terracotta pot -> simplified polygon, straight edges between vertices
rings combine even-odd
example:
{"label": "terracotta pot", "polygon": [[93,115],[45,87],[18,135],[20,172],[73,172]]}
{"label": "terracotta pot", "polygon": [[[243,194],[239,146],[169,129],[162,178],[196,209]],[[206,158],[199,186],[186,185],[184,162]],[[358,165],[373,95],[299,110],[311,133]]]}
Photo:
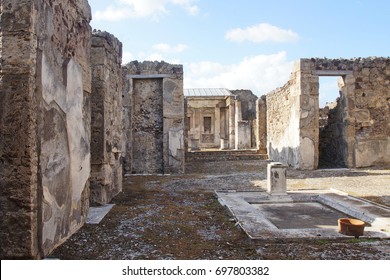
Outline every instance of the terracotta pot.
{"label": "terracotta pot", "polygon": [[362,221],[357,219],[347,218],[342,218],[338,219],[338,229],[339,233],[350,236],[354,236],[354,237],[358,238],[364,234],[364,233],[365,222]]}

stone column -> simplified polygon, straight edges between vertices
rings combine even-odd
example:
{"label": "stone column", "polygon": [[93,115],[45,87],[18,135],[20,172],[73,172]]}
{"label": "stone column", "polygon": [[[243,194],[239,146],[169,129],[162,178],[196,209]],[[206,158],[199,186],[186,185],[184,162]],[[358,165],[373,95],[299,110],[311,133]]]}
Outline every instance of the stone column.
{"label": "stone column", "polygon": [[229,149],[234,149],[235,147],[235,109],[234,98],[235,97],[231,96],[229,98]]}
{"label": "stone column", "polygon": [[239,130],[239,123],[242,119],[241,102],[242,101],[236,100],[235,101],[235,149],[238,150],[239,148],[239,139],[240,135]]}
{"label": "stone column", "polygon": [[216,145],[216,146],[220,144],[220,138],[221,140],[220,133],[221,135],[220,127],[221,117],[220,110],[219,106],[216,106],[215,109],[214,127],[214,136],[215,134],[214,141],[214,145]]}
{"label": "stone column", "polygon": [[286,172],[287,166],[282,164],[278,162],[274,162],[267,165],[267,192],[272,195],[280,196],[283,195],[287,195],[286,188]]}
{"label": "stone column", "polygon": [[262,154],[266,154],[267,152],[267,115],[266,96],[263,96],[257,100],[256,103],[256,119],[257,125],[256,134],[256,143],[258,152]]}

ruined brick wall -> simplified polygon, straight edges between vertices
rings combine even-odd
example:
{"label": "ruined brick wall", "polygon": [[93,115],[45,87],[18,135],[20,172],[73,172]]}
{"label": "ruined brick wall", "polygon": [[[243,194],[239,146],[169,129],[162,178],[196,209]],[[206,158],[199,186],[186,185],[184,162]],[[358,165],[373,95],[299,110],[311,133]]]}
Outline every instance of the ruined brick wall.
{"label": "ruined brick wall", "polygon": [[183,81],[183,67],[180,65],[174,65],[163,62],[139,62],[135,61],[128,64],[123,68],[126,76],[126,83],[124,92],[125,96],[125,117],[129,118],[125,121],[127,133],[125,163],[126,172],[141,173],[184,173],[184,159],[185,155],[184,146],[184,104]]}
{"label": "ruined brick wall", "polygon": [[120,41],[112,35],[106,32],[94,31],[92,36],[91,57],[92,74],[91,115],[91,175],[90,184],[91,194],[90,201],[95,204],[106,204],[117,194],[122,190],[122,164],[121,155],[124,149],[123,144],[122,105],[123,84],[121,63],[122,53],[122,45]]}
{"label": "ruined brick wall", "polygon": [[300,79],[299,64],[296,64],[294,70],[288,83],[282,87],[266,95],[267,113],[267,148],[270,159],[288,164],[292,166],[296,166],[299,165],[300,156],[299,153],[298,148],[300,144],[299,132],[300,126],[300,100],[299,96],[300,92]]}
{"label": "ruined brick wall", "polygon": [[90,111],[89,96],[91,89],[89,50],[91,30],[89,24],[91,13],[87,1],[81,0],[64,1],[56,0],[2,0],[0,5],[1,13],[0,132],[0,213],[2,217],[0,227],[0,258],[37,258],[45,256],[56,246],[83,225],[88,211],[90,160]]}

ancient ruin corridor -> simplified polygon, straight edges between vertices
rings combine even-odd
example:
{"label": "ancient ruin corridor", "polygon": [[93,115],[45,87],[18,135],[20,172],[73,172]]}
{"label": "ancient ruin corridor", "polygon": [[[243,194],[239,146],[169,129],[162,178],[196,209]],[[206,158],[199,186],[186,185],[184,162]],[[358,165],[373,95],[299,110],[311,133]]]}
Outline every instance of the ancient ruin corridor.
{"label": "ancient ruin corridor", "polygon": [[[123,184],[123,192],[113,199],[114,207],[98,225],[87,224],[52,253],[48,258],[71,259],[243,259],[390,259],[390,240],[381,240],[361,238],[357,241],[353,238],[330,240],[313,239],[299,240],[251,240],[235,223],[224,208],[218,203],[214,195],[214,190],[266,190],[266,161],[243,160],[243,161],[207,162],[194,162],[186,165],[189,174],[166,176],[125,176]],[[359,169],[355,170],[319,170],[312,172],[306,171],[288,170],[288,190],[328,189],[331,187],[390,206],[390,190],[386,184],[390,179],[390,169],[379,168],[372,170]]]}

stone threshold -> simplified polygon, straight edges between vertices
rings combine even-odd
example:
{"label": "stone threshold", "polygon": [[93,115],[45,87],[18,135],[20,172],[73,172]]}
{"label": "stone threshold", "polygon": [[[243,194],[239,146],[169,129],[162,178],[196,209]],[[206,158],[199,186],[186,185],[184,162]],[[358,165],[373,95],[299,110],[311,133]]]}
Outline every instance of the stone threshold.
{"label": "stone threshold", "polygon": [[109,212],[115,204],[105,204],[107,205],[96,207],[90,207],[89,210],[86,223],[89,224],[99,224],[102,220]]}

